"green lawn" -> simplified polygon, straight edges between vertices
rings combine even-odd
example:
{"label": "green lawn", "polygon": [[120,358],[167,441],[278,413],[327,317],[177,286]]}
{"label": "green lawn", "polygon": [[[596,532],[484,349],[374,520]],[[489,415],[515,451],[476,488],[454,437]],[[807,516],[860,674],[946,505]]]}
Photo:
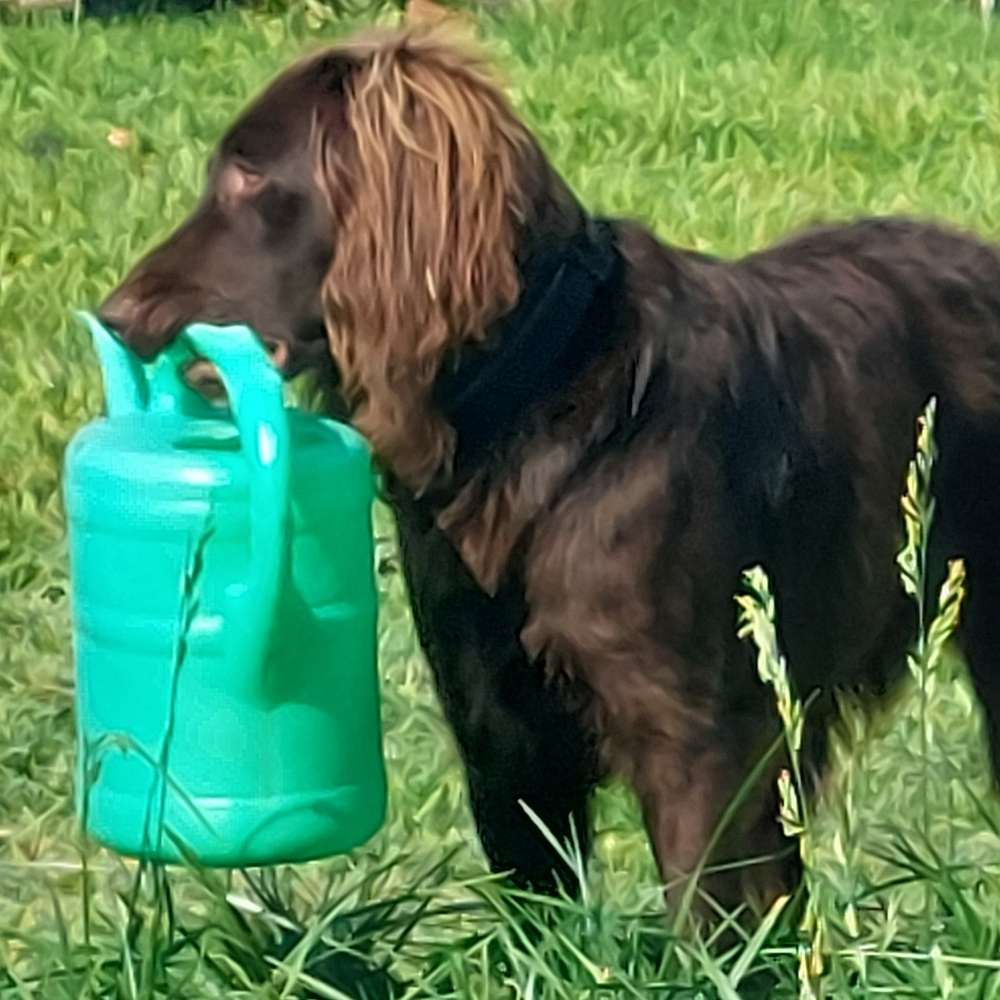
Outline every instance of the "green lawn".
{"label": "green lawn", "polygon": [[[150,872],[140,882],[131,866],[78,842],[71,813],[72,684],[59,468],[66,440],[102,406],[96,366],[69,310],[94,304],[139,252],[167,233],[194,201],[206,152],[240,105],[288,59],[348,29],[311,0],[290,13],[236,12],[208,16],[74,27],[51,14],[0,29],[0,997],[373,997],[798,997],[797,921],[787,914],[732,951],[710,957],[701,943],[676,939],[661,915],[651,860],[632,799],[622,788],[602,789],[597,806],[598,843],[583,904],[545,904],[485,883],[455,755],[429,686],[391,556],[391,527],[380,512],[383,601],[381,648],[392,812],[384,832],[350,857],[252,877]],[[483,26],[519,108],[591,209],[646,218],[666,239],[727,255],[744,252],[818,218],[893,211],[945,217],[1000,239],[1000,44],[967,5],[930,0],[738,0],[712,5],[680,0],[548,0],[549,14],[524,10]],[[855,751],[838,753],[836,780],[811,829],[816,905],[827,931],[824,987],[832,996],[1000,997],[1000,804],[989,790],[978,716],[959,668],[948,665],[932,681],[929,784],[922,763],[919,700],[907,693]],[[130,129],[136,140],[124,149],[107,142],[111,128]]]}

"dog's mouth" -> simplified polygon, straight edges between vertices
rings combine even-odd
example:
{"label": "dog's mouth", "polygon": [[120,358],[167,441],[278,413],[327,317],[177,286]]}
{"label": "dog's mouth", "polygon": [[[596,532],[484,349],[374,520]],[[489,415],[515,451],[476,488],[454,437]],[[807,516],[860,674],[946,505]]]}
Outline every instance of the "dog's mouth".
{"label": "dog's mouth", "polygon": [[[221,325],[236,322],[240,312],[225,297],[208,295],[201,289],[168,281],[154,274],[142,276],[136,283],[112,294],[99,310],[100,319],[112,329],[143,358],[150,358],[169,343],[191,322],[198,321]],[[258,339],[284,380],[289,381],[306,372],[315,372],[324,383],[332,379],[332,365],[324,323],[319,319],[310,319],[280,333],[257,330]],[[206,358],[195,357],[183,367],[181,374],[186,385],[207,401],[222,408],[229,404],[223,379],[213,363]]]}

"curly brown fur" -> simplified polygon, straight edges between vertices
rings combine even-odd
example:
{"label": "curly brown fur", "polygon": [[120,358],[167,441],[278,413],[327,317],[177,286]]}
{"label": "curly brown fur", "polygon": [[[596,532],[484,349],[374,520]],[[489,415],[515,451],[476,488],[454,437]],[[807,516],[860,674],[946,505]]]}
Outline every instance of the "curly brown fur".
{"label": "curly brown fur", "polygon": [[[420,637],[465,761],[474,812],[490,863],[544,889],[569,873],[519,807],[525,799],[559,837],[583,827],[590,786],[609,768],[628,776],[637,791],[665,881],[694,871],[725,808],[777,731],[774,711],[736,634],[734,600],[743,568],[762,562],[777,589],[780,632],[800,695],[823,692],[811,729],[810,758],[819,771],[832,689],[845,684],[881,695],[895,680],[912,619],[895,575],[899,497],[918,413],[932,394],[940,405],[937,556],[965,555],[972,594],[961,636],[987,719],[994,769],[1000,761],[1000,375],[1000,256],[991,245],[943,227],[906,220],[869,220],[814,230],[739,261],[719,261],[664,245],[635,222],[614,224],[626,280],[604,304],[612,316],[600,349],[566,385],[524,410],[461,481],[450,468],[457,430],[436,406],[434,388],[462,345],[485,342],[518,299],[523,262],[581,231],[588,217],[476,61],[421,33],[377,35],[311,57],[282,76],[234,123],[213,160],[205,199],[178,231],[140,263],[104,306],[105,316],[140,353],[154,354],[189,320],[250,323],[273,345],[289,372],[326,363],[322,377],[334,388],[333,359],[349,406],[384,464]],[[714,853],[715,860],[774,854],[769,862],[716,876],[707,887],[728,905],[751,895],[765,902],[794,879],[775,818],[775,761]]]}
{"label": "curly brown fur", "polygon": [[341,158],[337,134],[318,133],[321,166],[316,175],[337,223],[351,238],[338,241],[323,288],[328,335],[357,424],[401,477],[422,487],[450,456],[452,430],[430,410],[427,400],[445,352],[463,341],[476,338],[517,300],[518,288],[514,257],[518,220],[524,218],[528,193],[521,186],[535,152],[528,134],[474,65],[443,45],[405,36],[350,47],[363,66],[348,83],[347,119],[355,148],[348,162]]}

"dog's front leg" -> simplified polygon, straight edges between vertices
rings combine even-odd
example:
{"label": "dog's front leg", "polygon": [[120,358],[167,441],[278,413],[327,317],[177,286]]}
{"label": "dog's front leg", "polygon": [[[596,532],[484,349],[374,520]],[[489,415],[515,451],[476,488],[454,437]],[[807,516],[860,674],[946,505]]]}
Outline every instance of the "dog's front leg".
{"label": "dog's front leg", "polygon": [[663,737],[650,739],[632,759],[633,779],[670,906],[674,912],[689,903],[692,916],[714,920],[746,903],[761,911],[780,894],[792,890],[798,878],[798,857],[793,844],[784,838],[777,820],[778,804],[775,789],[776,766],[763,766],[763,777],[752,786],[740,787],[755,761],[725,746],[725,736],[716,732],[714,745],[696,741],[682,743]]}
{"label": "dog's front leg", "polygon": [[[599,653],[600,640],[586,651],[565,643],[561,660],[581,674],[593,695],[593,712],[606,767],[628,779],[636,791],[671,910],[683,905],[694,917],[713,919],[746,903],[758,909],[767,907],[777,895],[793,888],[798,876],[794,844],[784,838],[778,819],[776,779],[783,762],[778,726],[762,685],[753,686],[752,664],[742,662],[731,670],[688,660],[676,651],[634,632],[620,635]],[[743,687],[743,694],[731,700],[732,690],[721,691],[706,679],[713,677],[730,679],[731,688]],[[585,630],[577,628],[573,638],[586,640]]]}
{"label": "dog's front leg", "polygon": [[574,833],[585,859],[590,837],[586,803],[596,777],[594,744],[576,712],[559,691],[547,683],[539,665],[528,660],[518,637],[524,609],[516,590],[506,590],[491,598],[469,576],[450,542],[414,504],[396,502],[403,565],[421,645],[432,668],[440,700],[465,765],[471,806],[481,844],[493,871],[509,872],[515,884],[550,893],[561,883],[570,894],[579,888],[576,873],[570,869],[520,803],[527,804],[559,842],[567,843]]}
{"label": "dog's front leg", "polygon": [[[674,497],[669,488],[670,459],[652,449],[648,454],[623,455],[568,497],[534,533],[526,558],[528,616],[521,638],[530,655],[545,659],[549,668],[574,678],[588,690],[604,766],[630,780],[638,795],[653,848],[671,903],[683,898],[693,875],[701,875],[695,909],[710,916],[714,908],[707,895],[725,910],[755,898],[766,905],[786,884],[782,836],[773,787],[780,760],[767,760],[745,797],[731,809],[745,782],[781,732],[773,705],[755,670],[752,654],[738,637],[735,595],[739,585],[739,563],[725,518],[715,515],[710,501],[723,495],[713,465],[694,466],[706,480]],[[693,459],[686,453],[675,465],[691,471]],[[682,500],[685,494],[700,497],[698,506]],[[712,873],[706,866],[727,865]]]}

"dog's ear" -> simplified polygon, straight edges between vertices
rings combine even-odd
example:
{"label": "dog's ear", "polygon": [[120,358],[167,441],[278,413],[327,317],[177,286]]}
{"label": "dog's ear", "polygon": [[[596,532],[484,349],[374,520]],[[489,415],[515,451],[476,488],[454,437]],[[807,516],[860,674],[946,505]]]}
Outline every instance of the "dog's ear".
{"label": "dog's ear", "polygon": [[520,291],[514,255],[520,225],[527,213],[526,180],[539,160],[535,144],[477,65],[448,44],[406,33],[349,56],[360,63],[343,78],[347,135],[331,130],[320,140],[318,178],[335,219],[334,257],[323,292],[332,349],[354,407],[354,420],[402,481],[420,490],[451,457],[453,431],[431,410],[430,391],[444,356],[461,341],[481,337],[491,322],[514,305]]}

